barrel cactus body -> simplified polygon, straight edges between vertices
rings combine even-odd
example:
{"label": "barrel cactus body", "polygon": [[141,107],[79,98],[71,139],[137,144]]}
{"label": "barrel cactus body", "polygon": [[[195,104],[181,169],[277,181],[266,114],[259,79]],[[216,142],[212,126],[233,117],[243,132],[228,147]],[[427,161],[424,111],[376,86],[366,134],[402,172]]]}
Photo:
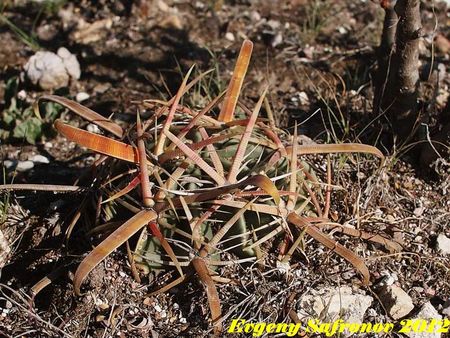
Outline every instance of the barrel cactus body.
{"label": "barrel cactus body", "polygon": [[[315,178],[309,167],[300,169],[292,175],[289,154],[280,155],[280,145],[274,141],[274,137],[284,143],[283,147],[292,146],[292,137],[282,130],[271,128],[261,119],[250,132],[248,144],[245,149],[244,159],[237,176],[237,181],[256,175],[264,175],[271,179],[279,191],[288,191],[292,176],[298,182],[305,182],[305,169]],[[241,115],[241,122],[234,125],[222,123],[212,116],[208,116],[209,125],[200,124],[191,129],[183,138],[183,142],[196,152],[209,166],[214,167],[214,155],[220,160],[220,166],[224,177],[228,177],[242,138],[246,131],[247,116]],[[222,240],[223,244],[215,250],[214,260],[219,261],[221,257],[220,252],[231,252],[238,258],[258,257],[258,247],[255,243],[284,224],[282,214],[276,215],[251,210],[247,210],[233,225]],[[219,186],[199,166],[180,151],[171,152],[170,148],[161,158],[160,165],[164,173],[159,176],[165,185],[164,195],[169,198],[198,191],[210,189]],[[206,212],[215,206],[214,202],[191,203],[186,207],[171,208],[159,216],[159,221],[165,237],[180,243],[174,251],[188,262],[189,251],[196,250],[193,239],[174,232],[180,230],[192,236],[193,225]],[[161,262],[167,262],[164,251],[159,245],[157,239],[147,235],[144,230],[137,244],[135,258],[141,268],[146,272],[163,268]],[[202,241],[206,244],[219,229],[231,219],[238,209],[231,205],[222,205],[213,215],[197,225]],[[274,200],[262,190],[259,195],[247,193],[244,186],[238,192],[237,196],[219,196],[218,199],[240,202],[239,206],[250,202],[255,198],[259,204],[275,207]],[[179,135],[192,120],[192,116],[188,117],[184,114],[176,112],[173,121],[174,127],[169,130],[175,135]],[[312,210],[309,203],[305,203],[307,192],[300,184],[295,193],[296,197],[294,209],[305,204],[302,213],[316,215]],[[146,144],[149,150],[156,146],[157,140],[153,139]],[[289,195],[283,197],[281,208],[285,208]],[[156,127],[147,132],[152,135],[160,128]],[[157,178],[151,177],[151,181],[158,187]],[[183,172],[179,175],[172,176],[177,170]]]}

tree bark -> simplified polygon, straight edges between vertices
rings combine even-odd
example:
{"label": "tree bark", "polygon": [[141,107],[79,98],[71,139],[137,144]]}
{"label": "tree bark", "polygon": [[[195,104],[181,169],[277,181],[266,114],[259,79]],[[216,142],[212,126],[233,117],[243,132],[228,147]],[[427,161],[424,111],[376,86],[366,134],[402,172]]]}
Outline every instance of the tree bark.
{"label": "tree bark", "polygon": [[389,80],[392,76],[392,72],[390,72],[390,66],[394,49],[398,18],[394,8],[394,3],[389,2],[382,5],[385,11],[383,30],[380,45],[378,48],[377,54],[378,68],[375,79],[375,85],[373,109],[375,115],[380,114],[382,107],[382,101],[385,96],[386,89],[389,83]]}
{"label": "tree bark", "polygon": [[[398,19],[397,27],[395,35],[395,47],[389,66],[384,78],[388,80],[379,93],[380,95],[374,103],[374,107],[381,112],[385,112],[391,121],[394,133],[401,142],[405,141],[414,135],[417,120],[419,115],[418,110],[419,72],[418,66],[419,54],[419,44],[422,33],[421,19],[420,14],[420,0],[397,0],[393,8]],[[389,47],[392,31],[387,30],[385,38],[385,42]],[[387,19],[395,17],[393,13],[387,10]],[[385,76],[387,72],[390,76]],[[395,2],[390,1],[391,5]]]}

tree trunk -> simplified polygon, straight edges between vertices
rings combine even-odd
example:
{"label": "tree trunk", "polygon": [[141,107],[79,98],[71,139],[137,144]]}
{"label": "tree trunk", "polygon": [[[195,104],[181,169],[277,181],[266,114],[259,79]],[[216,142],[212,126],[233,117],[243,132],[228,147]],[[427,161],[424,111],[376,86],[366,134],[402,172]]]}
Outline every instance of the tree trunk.
{"label": "tree trunk", "polygon": [[380,114],[382,107],[383,101],[382,101],[385,96],[386,89],[390,82],[389,79],[392,78],[392,72],[390,72],[390,66],[394,49],[398,18],[394,8],[394,4],[390,3],[386,3],[384,7],[385,13],[383,29],[380,45],[377,52],[378,70],[375,79],[375,85],[373,109],[375,115]]}
{"label": "tree trunk", "polygon": [[[385,67],[389,68],[387,72],[385,69],[384,78],[388,80],[383,82],[380,90],[380,84],[376,91],[379,95],[374,103],[374,107],[382,112],[386,112],[392,124],[394,133],[399,141],[402,142],[407,140],[414,135],[416,124],[418,120],[418,102],[419,76],[418,62],[419,58],[419,44],[422,33],[421,19],[420,14],[420,0],[397,0],[394,7],[395,15],[388,8],[386,14],[388,19],[398,17],[397,27],[395,37],[395,50],[390,61]],[[392,31],[387,30],[384,43],[388,45],[391,38]],[[384,64],[380,64],[380,72],[383,65]],[[390,1],[391,6],[394,2]],[[389,76],[385,76],[388,72]]]}

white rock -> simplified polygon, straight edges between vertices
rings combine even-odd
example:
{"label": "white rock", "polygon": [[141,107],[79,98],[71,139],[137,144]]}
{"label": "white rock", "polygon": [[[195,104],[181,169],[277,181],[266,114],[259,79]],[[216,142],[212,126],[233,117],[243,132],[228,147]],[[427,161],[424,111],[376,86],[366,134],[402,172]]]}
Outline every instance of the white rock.
{"label": "white rock", "polygon": [[259,12],[255,10],[250,13],[250,18],[252,21],[259,22],[261,20],[261,16]]}
{"label": "white rock", "polygon": [[36,155],[29,157],[29,160],[35,163],[42,163],[46,164],[50,163],[49,159],[46,157],[42,155],[36,154],[38,155]]}
{"label": "white rock", "polygon": [[99,298],[96,298],[95,301],[95,305],[101,309],[104,310],[108,309],[109,307],[108,299],[103,300]]}
{"label": "white rock", "polygon": [[24,67],[27,76],[32,83],[39,86],[45,90],[57,89],[67,86],[71,77],[74,79],[78,79],[81,73],[79,64],[75,56],[69,52],[66,48],[60,48],[58,51],[58,55],[52,52],[44,51],[39,51],[30,58]]}
{"label": "white rock", "polygon": [[303,105],[310,105],[310,101],[308,96],[306,92],[303,91],[298,94],[300,104]]}
{"label": "white rock", "polygon": [[271,46],[275,48],[277,46],[281,44],[283,40],[283,37],[281,32],[278,32],[273,38],[271,42]]}
{"label": "white rock", "polygon": [[276,30],[279,28],[280,28],[281,24],[280,21],[274,20],[272,19],[268,21],[267,24],[271,29],[275,31]]}
{"label": "white rock", "polygon": [[442,314],[446,316],[450,319],[450,298],[444,303],[442,311]]}
{"label": "white rock", "polygon": [[316,142],[309,137],[305,135],[301,134],[302,135],[298,135],[298,139],[300,143],[300,144],[305,145],[313,145],[317,144]]}
{"label": "white rock", "polygon": [[300,300],[300,304],[301,310],[297,313],[302,322],[307,322],[308,319],[323,318],[322,322],[329,321],[333,321],[338,319],[342,319],[346,322],[357,323],[362,323],[365,313],[373,301],[372,297],[366,295],[353,292],[350,287],[345,286],[340,288],[325,288],[314,290],[310,294],[302,296]]}
{"label": "white rock", "polygon": [[[424,320],[428,323],[433,319],[438,321],[442,319],[442,317],[437,311],[431,304],[430,302],[426,302],[422,307],[418,313],[411,319],[413,322],[420,319]],[[414,338],[440,338],[441,334],[437,332],[430,333],[428,332],[408,332],[410,333],[405,333],[407,337]]]}
{"label": "white rock", "polygon": [[381,290],[379,295],[380,299],[393,319],[398,319],[403,317],[410,313],[414,308],[414,306],[411,298],[404,290],[399,287],[395,285],[388,285]]}
{"label": "white rock", "polygon": [[425,209],[423,208],[425,207],[419,207],[415,208],[413,212],[416,217],[418,217],[422,216],[423,213]]}
{"label": "white rock", "polygon": [[102,83],[104,84],[97,84],[93,89],[94,92],[97,93],[102,94],[106,92],[107,90],[111,88],[111,85],[107,83]]}
{"label": "white rock", "polygon": [[96,134],[100,133],[100,130],[98,126],[94,124],[91,123],[87,125],[87,131],[91,132],[92,133],[96,133]]}
{"label": "white rock", "polygon": [[6,161],[3,161],[3,166],[7,169],[9,169],[16,165],[17,161],[8,160],[4,160]]}
{"label": "white rock", "polygon": [[388,286],[390,286],[394,284],[395,282],[395,278],[392,276],[388,276],[387,278],[386,276],[385,284]]}
{"label": "white rock", "polygon": [[104,38],[109,34],[113,24],[113,20],[110,18],[103,19],[94,21],[93,23],[89,23],[82,19],[77,20],[77,26],[75,30],[70,34],[70,37],[77,42],[83,44],[90,44],[98,41]]}
{"label": "white rock", "polygon": [[58,49],[57,53],[62,59],[67,72],[70,76],[72,78],[77,80],[81,77],[81,72],[80,65],[75,55],[70,53],[66,48],[62,47]]}
{"label": "white rock", "polygon": [[48,41],[52,40],[56,35],[58,32],[57,28],[53,25],[49,24],[41,24],[43,25],[39,25],[36,30],[37,35],[41,40]]}
{"label": "white rock", "polygon": [[33,168],[34,167],[34,163],[32,161],[26,160],[28,161],[19,161],[16,167],[16,170],[22,172],[24,172]]}
{"label": "white rock", "polygon": [[378,314],[376,310],[372,308],[369,308],[367,311],[367,316],[372,317],[377,317],[378,315]]}
{"label": "white rock", "polygon": [[443,253],[446,254],[450,254],[450,238],[447,237],[442,233],[438,235],[437,240],[437,249]]}
{"label": "white rock", "polygon": [[157,2],[158,8],[159,10],[163,12],[169,12],[170,8],[166,3],[165,1],[160,0]]}
{"label": "white rock", "polygon": [[57,55],[63,59],[67,59],[71,57],[72,54],[64,47],[60,47],[57,52]]}
{"label": "white rock", "polygon": [[0,229],[0,268],[3,268],[4,266],[7,262],[8,257],[11,250],[11,249],[7,240],[4,236],[2,231]]}
{"label": "white rock", "polygon": [[338,27],[338,32],[341,34],[346,34],[347,32],[347,31],[343,26],[339,26],[341,27]]}
{"label": "white rock", "polygon": [[314,57],[315,48],[312,46],[306,45],[302,50],[305,55],[306,58],[309,59],[313,59]]}
{"label": "white rock", "polygon": [[22,89],[23,90],[21,90],[17,93],[17,97],[21,100],[25,100],[27,96],[27,95],[26,91]]}
{"label": "white rock", "polygon": [[200,1],[196,1],[195,4],[195,8],[202,9],[206,6],[205,5],[204,3]]}
{"label": "white rock", "polygon": [[230,41],[235,41],[235,37],[233,33],[231,32],[227,32],[225,35],[225,39],[229,40]]}
{"label": "white rock", "polygon": [[80,92],[76,94],[76,101],[78,102],[82,102],[88,99],[89,99],[90,95],[84,92]]}
{"label": "white rock", "polygon": [[284,273],[282,274],[287,274],[289,272],[290,268],[290,264],[287,262],[277,261],[276,265],[280,272]]}
{"label": "white rock", "polygon": [[76,25],[79,18],[79,16],[74,14],[74,8],[73,4],[69,2],[68,6],[63,6],[58,12],[58,16],[62,24],[62,28],[65,30],[72,27]]}
{"label": "white rock", "polygon": [[365,173],[361,172],[357,172],[356,176],[357,176],[358,179],[362,179],[361,180],[366,178],[366,177]]}
{"label": "white rock", "polygon": [[378,287],[382,288],[393,285],[398,279],[398,277],[396,273],[392,273],[388,271],[385,270],[381,272],[381,276],[382,274],[384,276],[382,280],[379,282]]}
{"label": "white rock", "polygon": [[69,76],[62,60],[59,56],[51,52],[46,52],[40,51],[31,57],[25,66],[25,69],[27,76],[33,84],[38,85],[44,90],[55,89],[67,86],[69,81]]}

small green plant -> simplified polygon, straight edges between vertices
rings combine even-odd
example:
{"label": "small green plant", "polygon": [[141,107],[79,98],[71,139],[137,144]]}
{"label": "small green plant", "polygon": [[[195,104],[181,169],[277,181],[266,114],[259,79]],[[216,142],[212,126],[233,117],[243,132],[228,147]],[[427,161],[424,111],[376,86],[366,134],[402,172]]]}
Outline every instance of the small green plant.
{"label": "small green plant", "polygon": [[68,1],[66,0],[46,0],[41,2],[40,7],[40,11],[47,15],[52,15],[57,13]]}
{"label": "small green plant", "polygon": [[51,135],[52,131],[51,125],[55,119],[59,116],[62,110],[61,106],[52,102],[46,103],[43,107],[43,118],[40,118],[35,115],[32,105],[27,102],[25,98],[22,98],[18,95],[19,81],[18,77],[12,77],[6,82],[5,97],[5,108],[0,119],[0,139],[7,140],[15,140],[20,141],[24,140],[30,144],[34,144],[43,137]]}
{"label": "small green plant", "polygon": [[[15,23],[8,19],[5,13],[8,7],[14,6],[14,4],[7,1],[0,2],[0,23],[4,23],[14,33],[22,42],[33,50],[36,51],[41,49],[41,47],[37,40],[35,29],[37,24],[43,15],[47,17],[54,15],[67,3],[67,0],[43,0],[45,1],[33,2],[31,4],[33,11],[38,11],[33,21],[32,27],[28,33],[15,24]],[[27,7],[26,10],[28,11],[31,9]]]}
{"label": "small green plant", "polygon": [[28,34],[20,28],[10,20],[1,12],[0,13],[0,21],[8,26],[24,44],[31,48],[31,49],[36,51],[40,49],[40,45],[32,35],[33,34]]}
{"label": "small green plant", "polygon": [[313,43],[319,35],[321,30],[326,23],[328,19],[328,13],[331,6],[327,1],[319,0],[310,0],[305,5],[305,14],[306,20],[303,21],[301,29],[301,42],[308,44]]}

